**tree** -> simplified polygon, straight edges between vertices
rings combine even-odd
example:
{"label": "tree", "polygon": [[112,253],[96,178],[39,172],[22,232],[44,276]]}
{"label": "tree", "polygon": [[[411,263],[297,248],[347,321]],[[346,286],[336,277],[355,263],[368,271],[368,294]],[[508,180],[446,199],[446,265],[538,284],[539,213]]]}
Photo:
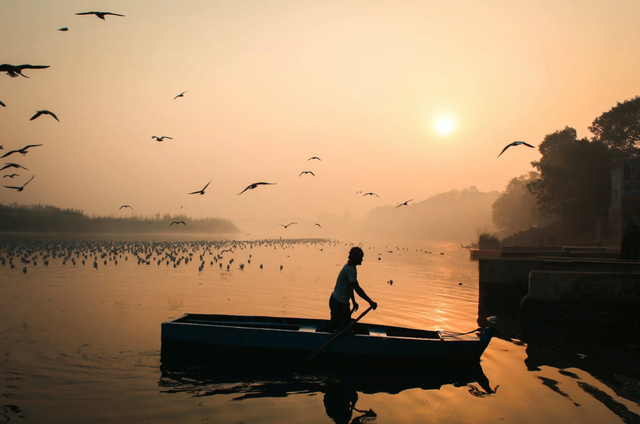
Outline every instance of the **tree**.
{"label": "tree", "polygon": [[619,102],[609,111],[604,113],[593,121],[592,125],[588,128],[594,135],[594,141],[598,141],[603,143],[611,148],[616,158],[621,158],[640,157],[640,95],[621,103]]}
{"label": "tree", "polygon": [[542,157],[539,161],[532,162],[532,166],[540,172],[540,178],[528,184],[529,189],[537,198],[537,202],[542,213],[558,215],[565,225],[580,233],[584,233],[593,229],[597,220],[608,216],[611,189],[610,176],[611,161],[608,146],[599,141],[590,141],[586,138],[578,139],[576,130],[566,126],[564,129],[547,135],[539,147]]}
{"label": "tree", "polygon": [[539,178],[538,172],[530,172],[528,173],[511,179],[504,190],[492,206],[492,219],[497,228],[504,229],[508,229],[511,233],[527,229],[535,225],[539,211],[536,196],[529,191],[528,185]]}

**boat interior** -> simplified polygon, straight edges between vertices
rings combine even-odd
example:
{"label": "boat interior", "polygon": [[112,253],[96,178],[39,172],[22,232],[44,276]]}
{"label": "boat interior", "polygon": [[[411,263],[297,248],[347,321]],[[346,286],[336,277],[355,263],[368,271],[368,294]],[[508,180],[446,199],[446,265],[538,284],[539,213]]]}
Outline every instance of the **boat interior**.
{"label": "boat interior", "polygon": [[[281,317],[248,316],[203,314],[186,314],[172,321],[176,323],[227,326],[243,328],[256,328],[274,330],[283,330],[313,333],[326,333],[329,320]],[[440,332],[435,331],[362,323],[357,323],[351,329],[354,334],[375,337],[391,337],[425,339],[443,340]]]}

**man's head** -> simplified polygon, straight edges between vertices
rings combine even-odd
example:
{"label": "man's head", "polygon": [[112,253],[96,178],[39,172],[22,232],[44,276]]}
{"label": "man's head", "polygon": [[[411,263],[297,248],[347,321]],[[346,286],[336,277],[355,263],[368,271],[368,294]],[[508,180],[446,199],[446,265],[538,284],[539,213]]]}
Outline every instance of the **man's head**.
{"label": "man's head", "polygon": [[359,247],[353,247],[349,252],[348,263],[352,265],[360,265],[362,262],[364,255],[364,254],[363,250]]}

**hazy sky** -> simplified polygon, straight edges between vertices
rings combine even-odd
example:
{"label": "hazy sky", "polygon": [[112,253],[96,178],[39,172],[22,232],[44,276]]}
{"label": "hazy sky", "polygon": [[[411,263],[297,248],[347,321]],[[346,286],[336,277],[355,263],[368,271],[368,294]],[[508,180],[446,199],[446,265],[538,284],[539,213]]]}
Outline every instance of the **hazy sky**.
{"label": "hazy sky", "polygon": [[[530,162],[539,158],[538,151],[520,145],[495,158],[506,144],[519,139],[538,146],[545,135],[571,125],[584,137],[592,121],[617,103],[640,94],[639,27],[640,1],[617,1],[374,1],[292,1],[25,0],[0,2],[0,63],[50,65],[49,69],[24,71],[30,79],[0,75],[0,142],[6,151],[43,142],[24,157],[16,154],[1,160],[26,166],[15,179],[3,178],[3,185],[20,185],[36,175],[23,192],[1,188],[0,202],[39,203],[85,210],[88,214],[131,216],[131,210],[117,210],[123,204],[132,205],[136,214],[175,213],[271,224],[314,219],[319,213],[363,215],[373,208],[474,185],[483,191],[503,189],[510,179],[531,170]],[[122,17],[75,16],[85,11],[105,11],[127,15]],[[248,185],[256,181],[278,183],[236,195]],[[52,110],[62,122],[46,116],[28,120],[39,109]],[[204,196],[187,194],[212,181]],[[438,132],[438,123],[452,125],[448,134]],[[174,137],[161,143],[151,139],[154,134]],[[355,195],[359,190],[376,192],[381,197]],[[297,176],[308,169],[317,175]],[[323,161],[307,161],[315,155]],[[188,89],[183,98],[172,99]]]}

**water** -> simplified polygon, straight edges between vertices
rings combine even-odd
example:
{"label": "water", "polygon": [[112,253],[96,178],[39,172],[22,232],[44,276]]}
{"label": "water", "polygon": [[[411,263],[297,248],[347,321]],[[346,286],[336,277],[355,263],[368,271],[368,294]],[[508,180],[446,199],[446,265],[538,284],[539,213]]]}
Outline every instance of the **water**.
{"label": "water", "polygon": [[[0,422],[57,423],[136,423],[215,422],[219,423],[346,422],[393,423],[571,422],[592,423],[640,423],[640,386],[637,379],[638,357],[634,349],[599,346],[563,347],[521,343],[511,321],[499,339],[494,337],[476,369],[443,368],[415,375],[389,375],[372,372],[364,376],[284,375],[275,370],[248,373],[225,369],[224,364],[195,367],[165,367],[160,360],[160,323],[188,312],[309,317],[328,317],[328,299],[340,267],[347,261],[348,243],[307,241],[245,244],[172,243],[143,244],[135,242],[45,245],[27,241],[1,245],[0,254],[6,261],[0,268]],[[477,263],[469,261],[468,252],[454,243],[364,243],[365,259],[358,271],[362,287],[380,306],[363,321],[417,328],[468,331],[478,327],[478,286]],[[229,246],[234,250],[215,263],[214,255]],[[46,266],[42,255],[52,251],[66,252],[64,256],[48,257]],[[20,256],[30,257],[24,274]],[[181,257],[189,257],[194,260],[172,266]],[[11,270],[8,259],[12,251],[15,267]],[[204,268],[198,271],[203,253]]]}

